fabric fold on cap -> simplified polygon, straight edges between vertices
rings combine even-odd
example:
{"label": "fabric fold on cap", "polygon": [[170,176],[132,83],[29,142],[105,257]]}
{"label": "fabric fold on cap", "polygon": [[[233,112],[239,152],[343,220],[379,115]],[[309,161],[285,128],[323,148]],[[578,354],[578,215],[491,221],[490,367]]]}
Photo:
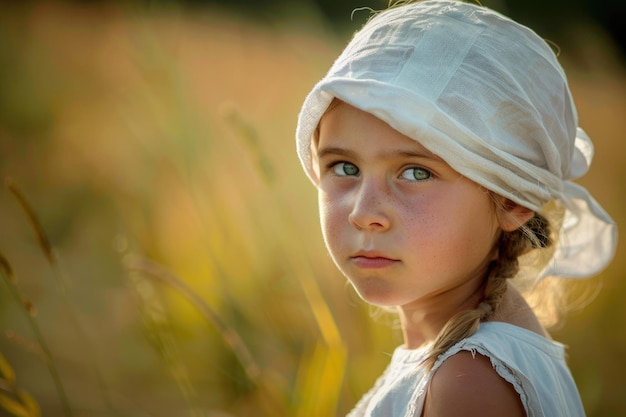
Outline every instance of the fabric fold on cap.
{"label": "fabric fold on cap", "polygon": [[578,127],[578,118],[564,72],[550,47],[531,30],[489,9],[453,0],[430,0],[390,9],[377,15],[356,34],[322,80],[316,84],[305,100],[299,116],[296,132],[297,150],[302,164],[310,179],[317,185],[311,147],[314,133],[322,116],[335,97],[376,116],[443,159],[455,170],[484,187],[538,213],[546,203],[553,200],[566,211],[554,256],[541,274],[577,278],[593,275],[605,267],[614,256],[617,238],[616,224],[583,187],[570,181],[586,174],[593,157],[593,145],[586,133]]}
{"label": "fabric fold on cap", "polygon": [[554,276],[573,278],[584,278],[594,274],[604,269],[614,256],[617,236],[616,226],[611,218],[604,210],[582,186],[568,181],[565,185],[563,201],[567,208],[559,236],[559,242],[551,260],[539,277]]}

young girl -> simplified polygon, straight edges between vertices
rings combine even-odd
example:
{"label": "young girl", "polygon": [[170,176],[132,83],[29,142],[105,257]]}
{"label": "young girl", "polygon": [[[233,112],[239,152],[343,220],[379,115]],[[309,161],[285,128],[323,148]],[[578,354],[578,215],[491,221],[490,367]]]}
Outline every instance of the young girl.
{"label": "young girl", "polygon": [[[508,280],[521,274],[519,263],[533,253],[546,254],[548,259],[534,277],[536,283],[548,276],[577,278],[593,275],[606,266],[614,254],[617,232],[611,219],[585,189],[569,181],[586,173],[594,151],[590,140],[577,125],[577,116],[565,76],[550,47],[532,31],[487,8],[452,0],[431,0],[393,7],[375,16],[355,36],[325,76],[306,98],[298,120],[297,150],[305,171],[318,188],[323,234],[333,260],[364,300],[378,306],[398,308],[405,344],[396,350],[387,369],[349,416],[411,417],[488,416],[576,417],[585,415],[577,389],[565,362],[563,345],[551,340],[532,309]],[[561,221],[548,221],[549,211],[561,214]]]}

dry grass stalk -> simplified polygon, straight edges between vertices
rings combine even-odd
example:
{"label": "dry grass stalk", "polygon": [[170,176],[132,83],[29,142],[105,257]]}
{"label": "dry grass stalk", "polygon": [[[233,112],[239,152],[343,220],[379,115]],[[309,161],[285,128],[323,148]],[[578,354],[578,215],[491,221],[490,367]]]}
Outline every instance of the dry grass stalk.
{"label": "dry grass stalk", "polygon": [[12,194],[20,205],[27,217],[29,222],[35,233],[39,244],[48,260],[52,264],[57,264],[57,258],[41,223],[32,207],[14,181],[10,178],[5,178],[5,184],[7,188]]}
{"label": "dry grass stalk", "polygon": [[[55,386],[65,414],[67,417],[71,417],[72,413],[67,396],[50,350],[34,314],[35,310],[33,303],[23,297],[17,285],[17,279],[9,262],[4,255],[0,252],[0,265],[2,265],[0,273],[6,282],[12,296],[24,310],[29,324],[34,334],[38,344],[43,354],[45,364],[46,364],[53,380]],[[0,405],[10,407],[16,405],[7,400],[9,402],[2,402]],[[24,397],[26,402],[29,397]]]}
{"label": "dry grass stalk", "polygon": [[262,377],[262,371],[255,361],[249,349],[237,332],[226,324],[214,310],[208,305],[204,299],[185,282],[167,269],[153,261],[144,257],[136,255],[126,255],[124,262],[126,269],[130,272],[139,273],[167,284],[177,291],[199,311],[217,330],[226,344],[232,351],[242,367],[250,383],[256,388],[262,411],[273,416],[286,414],[284,402],[279,399],[279,394],[271,386],[267,386],[265,381]]}
{"label": "dry grass stalk", "polygon": [[[27,217],[29,223],[34,232],[40,247],[57,278],[61,293],[66,299],[74,327],[88,347],[86,351],[92,356],[90,366],[95,374],[102,397],[110,412],[119,414],[111,399],[103,377],[94,355],[95,350],[80,321],[71,301],[68,297],[68,290],[69,278],[59,262],[59,257],[33,207],[14,181],[10,178],[5,178],[5,185],[17,201]],[[35,333],[40,346],[41,354],[49,368],[55,382],[64,409],[67,416],[71,416],[72,412],[64,388],[53,361],[53,357],[43,337],[40,329],[34,318],[37,313],[35,305],[29,300],[20,297],[18,292],[16,296],[31,319],[31,327]],[[5,273],[9,281],[15,284],[16,280],[11,267],[7,260],[0,253],[0,267]]]}
{"label": "dry grass stalk", "polygon": [[41,360],[45,361],[45,356],[41,348],[38,344],[28,340],[16,332],[10,329],[5,332],[6,339],[19,346],[26,351],[34,354],[40,358]]}
{"label": "dry grass stalk", "polygon": [[32,396],[27,392],[18,387],[15,373],[4,356],[0,352],[0,408],[17,417],[41,417],[40,409],[38,404]]}
{"label": "dry grass stalk", "polygon": [[204,317],[216,328],[226,343],[236,355],[246,374],[249,379],[253,384],[258,385],[261,373],[259,368],[253,359],[248,348],[237,333],[223,322],[219,316],[197,293],[182,280],[162,266],[149,259],[135,255],[128,255],[125,259],[125,266],[129,271],[142,273],[150,277],[156,278],[169,285],[176,290],[201,312]]}

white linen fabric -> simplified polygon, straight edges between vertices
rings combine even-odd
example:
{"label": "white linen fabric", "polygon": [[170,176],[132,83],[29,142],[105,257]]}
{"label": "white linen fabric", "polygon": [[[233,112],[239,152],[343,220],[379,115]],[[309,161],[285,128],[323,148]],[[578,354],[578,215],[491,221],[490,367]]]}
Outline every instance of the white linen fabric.
{"label": "white linen fabric", "polygon": [[458,343],[445,353],[439,357],[432,370],[428,371],[422,362],[430,351],[430,346],[415,350],[411,350],[400,347],[396,349],[388,367],[372,388],[357,404],[347,417],[418,417],[422,415],[427,390],[434,373],[448,358],[461,351],[469,351],[489,358],[495,370],[502,378],[511,383],[519,395],[528,417],[584,417],[585,413],[574,381],[565,361],[564,347],[560,343],[552,341],[526,329],[502,322],[488,322],[482,324],[476,333]]}
{"label": "white linen fabric", "polygon": [[297,150],[305,171],[314,183],[318,181],[313,165],[313,136],[322,116],[335,97],[378,117],[400,132],[417,141],[444,160],[455,170],[484,187],[537,212],[549,201],[554,201],[566,211],[555,254],[540,276],[587,277],[602,270],[614,256],[617,234],[615,223],[585,189],[571,181],[585,174],[593,157],[593,144],[583,130],[578,127],[578,118],[564,72],[548,44],[531,30],[487,8],[452,0],[430,0],[389,9],[373,17],[353,38],[325,76],[306,97],[300,113],[296,132]]}

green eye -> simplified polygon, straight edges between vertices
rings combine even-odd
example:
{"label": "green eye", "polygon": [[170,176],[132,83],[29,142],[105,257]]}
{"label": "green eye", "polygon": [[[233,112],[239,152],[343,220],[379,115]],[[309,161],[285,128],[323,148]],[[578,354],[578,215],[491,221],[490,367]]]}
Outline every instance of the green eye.
{"label": "green eye", "polygon": [[342,176],[354,176],[359,174],[359,169],[353,164],[346,162],[340,162],[336,164],[335,164],[333,168],[333,170],[337,175]]}
{"label": "green eye", "polygon": [[421,181],[429,179],[432,175],[431,172],[425,169],[417,167],[413,167],[405,170],[401,173],[402,178],[412,181]]}

